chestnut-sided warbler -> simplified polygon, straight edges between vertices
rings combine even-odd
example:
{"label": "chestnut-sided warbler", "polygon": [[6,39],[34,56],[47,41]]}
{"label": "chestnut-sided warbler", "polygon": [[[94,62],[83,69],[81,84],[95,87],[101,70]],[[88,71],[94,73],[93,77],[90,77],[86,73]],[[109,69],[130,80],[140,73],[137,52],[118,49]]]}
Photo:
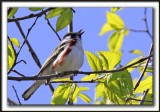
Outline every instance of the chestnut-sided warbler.
{"label": "chestnut-sided warbler", "polygon": [[[47,59],[44,63],[40,70],[38,74],[40,76],[49,75],[55,73],[59,73],[65,71],[72,71],[79,70],[83,63],[84,57],[84,51],[82,47],[81,35],[83,34],[82,30],[81,30],[77,32],[71,32],[66,34],[60,44]],[[34,82],[34,84],[25,91],[22,96],[25,99],[23,100],[28,100],[31,96],[40,86],[46,82],[46,80],[38,80]],[[69,77],[74,74],[71,74],[64,77]]]}

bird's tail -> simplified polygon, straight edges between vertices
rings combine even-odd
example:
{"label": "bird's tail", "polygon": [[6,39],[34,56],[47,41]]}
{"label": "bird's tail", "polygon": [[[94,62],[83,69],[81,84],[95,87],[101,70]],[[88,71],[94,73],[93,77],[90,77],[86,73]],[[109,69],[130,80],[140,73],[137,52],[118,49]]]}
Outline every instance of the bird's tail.
{"label": "bird's tail", "polygon": [[24,100],[28,100],[35,91],[44,83],[45,83],[45,80],[37,80],[34,84],[25,91],[22,96],[24,99]]}

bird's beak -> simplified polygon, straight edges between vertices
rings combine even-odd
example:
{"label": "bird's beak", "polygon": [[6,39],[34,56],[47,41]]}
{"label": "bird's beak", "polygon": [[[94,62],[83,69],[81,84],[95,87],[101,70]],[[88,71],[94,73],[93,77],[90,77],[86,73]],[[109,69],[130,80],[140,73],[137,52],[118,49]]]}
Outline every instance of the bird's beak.
{"label": "bird's beak", "polygon": [[80,36],[86,31],[81,31],[84,29],[80,29],[82,30],[78,31],[78,32]]}

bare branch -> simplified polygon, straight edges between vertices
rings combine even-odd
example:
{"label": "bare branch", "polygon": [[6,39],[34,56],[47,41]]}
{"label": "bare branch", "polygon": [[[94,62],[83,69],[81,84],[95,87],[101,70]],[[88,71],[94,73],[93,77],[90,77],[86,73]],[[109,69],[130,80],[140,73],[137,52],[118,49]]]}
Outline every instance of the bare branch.
{"label": "bare branch", "polygon": [[12,105],[19,105],[17,103],[8,97],[7,99],[9,104]]}
{"label": "bare branch", "polygon": [[18,18],[8,19],[8,22],[14,22],[27,19],[35,17],[39,17],[43,15],[45,13],[55,8],[49,8],[45,10],[36,14],[30,14],[30,15]]}
{"label": "bare branch", "polygon": [[22,60],[18,61],[15,63],[18,64],[22,62],[25,64],[27,64],[26,61]]}
{"label": "bare branch", "polygon": [[131,100],[139,101],[148,102],[152,102],[154,101],[147,100],[143,100],[132,98],[127,98],[126,101],[127,102]]}
{"label": "bare branch", "polygon": [[[134,92],[139,85],[145,73],[148,66],[148,64],[150,60],[150,58],[148,58],[142,73],[139,78],[135,85],[134,90]],[[153,48],[153,44],[152,43],[149,54],[150,56],[152,53]]]}
{"label": "bare branch", "polygon": [[14,86],[12,86],[14,90],[19,103],[21,106],[21,103],[17,93],[17,91]]}
{"label": "bare branch", "polygon": [[52,93],[54,93],[54,89],[55,90],[53,86],[50,84],[48,85]]}
{"label": "bare branch", "polygon": [[61,39],[59,35],[56,31],[52,26],[49,20],[49,19],[46,18],[46,13],[43,14],[45,14],[45,18],[47,21],[47,23],[49,26],[57,36],[60,41],[61,41]]}
{"label": "bare branch", "polygon": [[143,94],[141,101],[140,100],[140,105],[142,105],[143,104],[146,97],[149,91],[149,89],[147,89]]}
{"label": "bare branch", "polygon": [[[17,20],[16,22],[15,22],[23,38],[24,38],[27,45],[32,56],[34,60],[40,69],[41,65],[41,64],[36,54],[32,48],[24,33],[20,24]],[[32,24],[31,28],[33,26]],[[36,20],[37,20],[37,19],[36,18]]]}
{"label": "bare branch", "polygon": [[23,77],[24,77],[26,76],[20,73],[16,70],[10,70],[13,72]]}
{"label": "bare branch", "polygon": [[85,74],[89,75],[91,74],[106,73],[110,73],[119,72],[124,70],[138,63],[140,63],[153,56],[154,55],[150,55],[150,56],[143,58],[142,58],[139,60],[129,65],[119,68],[115,70],[109,70],[95,71],[90,72],[76,71],[65,71],[61,73],[47,75],[45,76],[37,76],[23,77],[16,77],[8,76],[8,80],[22,81],[23,79],[23,81],[32,80],[48,80],[52,78],[60,78],[65,76],[69,74]]}

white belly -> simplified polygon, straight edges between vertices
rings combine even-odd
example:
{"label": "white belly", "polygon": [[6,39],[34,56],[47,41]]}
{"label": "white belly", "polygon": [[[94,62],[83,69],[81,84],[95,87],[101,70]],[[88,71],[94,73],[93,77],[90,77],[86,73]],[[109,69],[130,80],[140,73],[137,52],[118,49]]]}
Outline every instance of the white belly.
{"label": "white belly", "polygon": [[65,71],[70,71],[79,70],[83,63],[84,57],[84,52],[82,48],[78,46],[74,46],[73,48],[72,46],[72,49],[68,55],[66,56],[61,64],[56,66],[57,67],[53,70],[59,73]]}

